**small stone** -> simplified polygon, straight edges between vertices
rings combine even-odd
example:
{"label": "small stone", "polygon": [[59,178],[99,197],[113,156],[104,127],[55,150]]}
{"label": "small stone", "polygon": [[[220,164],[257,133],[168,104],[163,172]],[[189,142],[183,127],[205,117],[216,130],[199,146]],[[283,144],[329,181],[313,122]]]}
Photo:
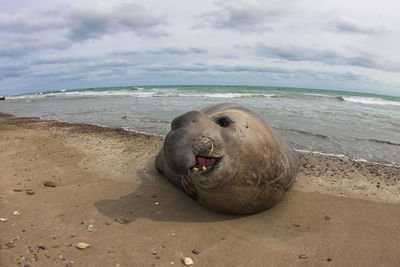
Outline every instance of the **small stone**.
{"label": "small stone", "polygon": [[325,221],[326,220],[330,220],[330,217],[328,216],[324,216]]}
{"label": "small stone", "polygon": [[171,261],[170,264],[173,265],[176,263],[173,261]]}
{"label": "small stone", "polygon": [[10,241],[6,243],[5,246],[10,249],[11,248],[13,248],[17,245],[15,244],[17,243],[13,242]]}
{"label": "small stone", "polygon": [[116,264],[115,267],[120,267],[121,265],[120,264]]}
{"label": "small stone", "polygon": [[17,211],[14,211],[13,214],[15,216],[19,215],[21,214]]}
{"label": "small stone", "polygon": [[42,250],[46,250],[46,247],[42,245],[38,245],[38,248]]}
{"label": "small stone", "polygon": [[34,195],[36,193],[34,191],[25,192],[29,195]]}
{"label": "small stone", "polygon": [[116,222],[121,224],[125,224],[129,223],[129,221],[123,218],[115,218],[114,221],[116,221]]}
{"label": "small stone", "polygon": [[17,188],[12,191],[19,192],[23,192],[24,190],[20,188]]}
{"label": "small stone", "polygon": [[176,234],[174,233],[172,233],[171,236],[176,236]]}
{"label": "small stone", "polygon": [[92,225],[88,225],[87,228],[88,231],[92,231],[94,226]]}
{"label": "small stone", "polygon": [[301,259],[307,259],[308,257],[308,256],[304,254],[300,254],[299,257]]}
{"label": "small stone", "polygon": [[156,205],[157,205],[161,204],[158,202],[153,203]]}
{"label": "small stone", "polygon": [[184,257],[182,260],[182,261],[184,264],[184,265],[188,266],[193,265],[194,262],[193,261],[190,257]]}
{"label": "small stone", "polygon": [[157,252],[155,251],[152,252],[153,255],[157,255]]}
{"label": "small stone", "polygon": [[156,255],[158,256],[155,256],[155,259],[160,259],[160,256]]}
{"label": "small stone", "polygon": [[57,186],[56,182],[52,181],[46,181],[42,184],[45,186],[50,187],[56,187]]}
{"label": "small stone", "polygon": [[333,260],[331,258],[327,258],[327,261],[330,262]]}
{"label": "small stone", "polygon": [[67,267],[72,267],[72,264],[71,263],[67,263],[66,266]]}
{"label": "small stone", "polygon": [[24,264],[24,267],[30,267],[30,265],[28,264]]}
{"label": "small stone", "polygon": [[82,242],[81,242],[77,244],[76,247],[83,250],[91,246],[90,245],[90,244]]}
{"label": "small stone", "polygon": [[7,218],[0,218],[0,222],[6,222],[7,220]]}
{"label": "small stone", "polygon": [[193,248],[192,253],[197,255],[200,254],[200,251],[196,249],[194,249]]}

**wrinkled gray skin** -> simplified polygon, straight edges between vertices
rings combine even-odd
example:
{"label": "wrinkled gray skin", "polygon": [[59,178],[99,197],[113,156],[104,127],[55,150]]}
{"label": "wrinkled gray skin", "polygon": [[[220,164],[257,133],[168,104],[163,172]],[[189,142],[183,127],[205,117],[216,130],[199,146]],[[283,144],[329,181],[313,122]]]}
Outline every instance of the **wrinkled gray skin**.
{"label": "wrinkled gray skin", "polygon": [[[174,119],[171,125],[171,130],[167,136],[162,147],[155,160],[156,167],[169,181],[185,191],[193,198],[204,206],[217,211],[233,214],[246,214],[255,213],[270,208],[280,201],[293,182],[296,174],[298,161],[296,156],[288,145],[254,113],[242,105],[225,103],[212,106],[199,111],[190,111]],[[192,168],[196,165],[196,156],[218,158],[218,164],[206,172],[196,171]],[[221,117],[223,122],[230,121],[229,125],[221,123]]]}

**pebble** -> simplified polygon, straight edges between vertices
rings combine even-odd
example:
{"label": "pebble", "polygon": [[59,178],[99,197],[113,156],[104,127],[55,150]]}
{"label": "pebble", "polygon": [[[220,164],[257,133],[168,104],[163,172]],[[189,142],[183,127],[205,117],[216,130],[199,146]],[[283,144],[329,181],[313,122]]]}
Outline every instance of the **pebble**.
{"label": "pebble", "polygon": [[94,226],[92,225],[88,225],[87,228],[88,231],[92,231]]}
{"label": "pebble", "polygon": [[25,190],[18,188],[17,188],[12,191],[18,192],[22,192]]}
{"label": "pebble", "polygon": [[67,267],[72,267],[72,264],[71,263],[67,263],[66,266]]}
{"label": "pebble", "polygon": [[24,191],[26,192],[26,194],[30,195],[34,195],[35,193],[32,189],[28,189]]}
{"label": "pebble", "polygon": [[160,256],[155,256],[155,259],[160,259]]}
{"label": "pebble", "polygon": [[129,221],[123,218],[115,218],[114,221],[116,221],[118,223],[123,224],[127,224]]}
{"label": "pebble", "polygon": [[56,182],[52,181],[46,181],[42,184],[45,186],[50,187],[56,187],[57,186]]}
{"label": "pebble", "polygon": [[30,267],[30,265],[28,264],[24,264],[24,267]]}
{"label": "pebble", "polygon": [[10,241],[6,243],[5,246],[10,249],[10,248],[14,248],[16,245],[16,243],[11,241]]}
{"label": "pebble", "polygon": [[17,211],[14,211],[13,214],[15,216],[19,215],[21,214]]}
{"label": "pebble", "polygon": [[309,257],[307,255],[301,254],[299,256],[300,259],[306,259]]}
{"label": "pebble", "polygon": [[184,257],[182,260],[182,261],[184,264],[184,265],[188,266],[193,265],[194,262],[193,261],[190,257]]}
{"label": "pebble", "polygon": [[38,248],[44,250],[46,250],[46,247],[42,245],[38,245]]}
{"label": "pebble", "polygon": [[158,205],[159,205],[159,202],[156,202],[153,204]]}
{"label": "pebble", "polygon": [[200,254],[200,251],[196,249],[194,249],[193,248],[192,253],[197,255]]}
{"label": "pebble", "polygon": [[77,244],[76,247],[83,250],[91,246],[90,245],[90,244],[82,242],[81,242]]}
{"label": "pebble", "polygon": [[0,218],[0,222],[6,222],[7,220],[7,218]]}

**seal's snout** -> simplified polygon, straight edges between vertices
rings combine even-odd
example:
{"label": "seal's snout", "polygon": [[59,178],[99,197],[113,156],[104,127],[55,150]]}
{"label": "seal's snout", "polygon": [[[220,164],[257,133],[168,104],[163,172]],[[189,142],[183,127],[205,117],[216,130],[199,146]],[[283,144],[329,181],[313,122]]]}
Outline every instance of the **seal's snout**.
{"label": "seal's snout", "polygon": [[204,131],[209,129],[209,124],[210,118],[205,114],[198,111],[190,111],[174,119],[171,125],[171,131],[166,137],[164,145],[164,152],[166,156],[166,160],[171,169],[180,174],[186,174],[190,171],[196,170],[205,171],[211,171],[217,164],[221,156],[215,141],[210,136],[205,136]]}
{"label": "seal's snout", "polygon": [[171,169],[175,170],[178,174],[187,174],[188,170],[196,164],[196,160],[191,147],[191,138],[186,128],[179,128],[170,132],[167,136],[164,143],[164,152],[166,156],[167,154],[166,160]]}

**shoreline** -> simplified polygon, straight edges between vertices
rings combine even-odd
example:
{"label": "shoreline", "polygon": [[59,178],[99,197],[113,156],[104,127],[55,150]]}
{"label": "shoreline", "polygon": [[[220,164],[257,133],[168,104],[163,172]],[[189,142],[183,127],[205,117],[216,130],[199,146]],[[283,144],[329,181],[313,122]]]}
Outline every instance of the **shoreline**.
{"label": "shoreline", "polygon": [[[87,124],[78,124],[12,116],[2,113],[0,117],[0,185],[0,217],[7,220],[0,222],[0,266],[13,266],[19,263],[34,266],[106,266],[170,266],[172,261],[176,266],[183,266],[180,261],[184,257],[192,257],[195,266],[247,266],[318,265],[330,264],[336,266],[396,266],[400,264],[400,240],[394,237],[400,235],[400,169],[317,155],[302,155],[295,183],[282,202],[269,210],[249,216],[231,216],[213,212],[202,207],[166,181],[154,168],[154,157],[162,145],[163,139],[159,137],[127,131],[120,128],[108,128]],[[83,251],[76,247],[80,241],[92,245]],[[191,253],[195,248],[200,254]]]}
{"label": "shoreline", "polygon": [[[327,153],[316,151],[311,151],[299,149],[292,149],[296,152],[299,158],[303,155],[323,156],[324,157],[341,159],[349,161],[370,164],[387,167],[392,167],[400,169],[400,165],[396,163],[388,163],[369,161],[362,158],[357,159],[355,158],[351,158],[347,156],[341,154],[337,154]],[[3,116],[9,117],[22,118],[26,118],[39,119],[42,121],[55,122],[68,124],[73,125],[81,125],[94,126],[102,128],[116,129],[137,134],[164,139],[166,135],[160,135],[137,131],[135,130],[129,130],[124,127],[116,127],[98,124],[83,123],[79,123],[68,121],[56,120],[46,119],[42,117],[21,117],[14,114],[0,112],[0,118]]]}

